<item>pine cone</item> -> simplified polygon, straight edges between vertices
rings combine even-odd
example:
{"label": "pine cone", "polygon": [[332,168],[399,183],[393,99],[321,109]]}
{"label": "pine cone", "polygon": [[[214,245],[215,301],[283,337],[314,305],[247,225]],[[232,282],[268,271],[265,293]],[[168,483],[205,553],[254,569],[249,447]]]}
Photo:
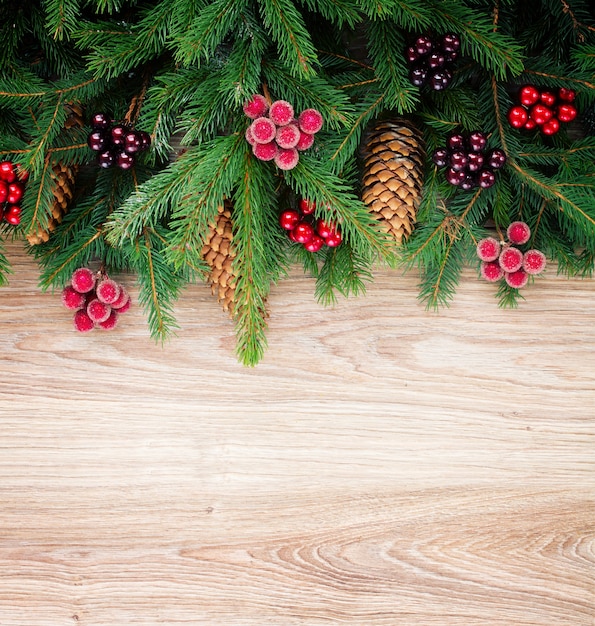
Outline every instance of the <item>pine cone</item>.
{"label": "pine cone", "polygon": [[[75,178],[78,167],[58,163],[52,167],[52,177],[55,183],[52,191],[54,198],[51,210],[51,215],[45,229],[38,223],[30,230],[26,237],[30,245],[38,245],[47,241],[51,234],[62,220],[67,210],[69,202],[73,197]],[[75,127],[83,128],[84,124],[82,107],[77,103],[70,103],[65,106],[70,110],[64,127],[68,129]]]}
{"label": "pine cone", "polygon": [[235,290],[235,276],[233,272],[232,265],[235,254],[232,243],[233,233],[231,214],[232,205],[230,201],[226,200],[223,205],[219,207],[219,213],[215,223],[211,225],[204,245],[202,249],[201,254],[211,269],[208,279],[211,285],[212,294],[217,296],[218,301],[222,304],[224,310],[233,316],[233,310]]}
{"label": "pine cone", "polygon": [[402,119],[380,121],[369,131],[363,148],[364,166],[362,199],[374,216],[399,244],[410,235],[414,226],[423,183],[424,152],[421,133],[410,123]]}

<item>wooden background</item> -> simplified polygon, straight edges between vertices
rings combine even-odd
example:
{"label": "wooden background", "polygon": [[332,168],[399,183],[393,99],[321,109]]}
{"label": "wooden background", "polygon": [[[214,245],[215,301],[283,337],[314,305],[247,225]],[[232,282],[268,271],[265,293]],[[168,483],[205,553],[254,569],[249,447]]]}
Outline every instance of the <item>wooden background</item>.
{"label": "wooden background", "polygon": [[37,269],[17,245],[8,246],[15,273],[0,293],[0,626],[231,625],[386,625],[585,626],[595,624],[595,281],[566,280],[551,270],[526,291],[527,301],[516,311],[499,310],[491,287],[467,273],[452,306],[436,315],[417,303],[416,276],[379,270],[365,297],[343,300],[333,309],[324,309],[313,299],[313,283],[297,271],[273,290],[268,353],[256,369],[245,369],[235,361],[233,327],[202,284],[188,289],[177,307],[180,335],[162,348],[150,340],[142,311],[131,309],[115,332],[77,335],[57,296],[37,290]]}

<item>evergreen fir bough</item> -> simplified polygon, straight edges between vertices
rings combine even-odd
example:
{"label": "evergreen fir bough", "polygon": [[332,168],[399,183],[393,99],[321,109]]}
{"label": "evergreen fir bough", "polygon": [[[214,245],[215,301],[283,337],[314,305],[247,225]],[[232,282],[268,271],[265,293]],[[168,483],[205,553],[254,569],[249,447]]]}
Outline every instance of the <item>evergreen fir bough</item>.
{"label": "evergreen fir bough", "polygon": [[[463,266],[476,263],[474,246],[488,232],[500,235],[511,221],[521,219],[531,226],[533,246],[544,251],[564,274],[591,277],[595,262],[595,146],[593,114],[595,103],[595,13],[586,0],[411,0],[403,3],[392,0],[147,0],[10,0],[0,4],[0,157],[29,173],[19,227],[1,225],[1,239],[20,238],[40,263],[42,289],[61,289],[75,268],[99,261],[109,273],[128,272],[135,276],[152,335],[163,340],[176,329],[175,302],[188,282],[209,279],[210,268],[202,253],[222,206],[228,207],[233,231],[234,317],[240,361],[253,366],[266,348],[266,303],[271,287],[297,261],[315,279],[314,294],[323,303],[332,303],[338,294],[361,294],[379,262],[420,271],[420,297],[429,307],[447,304],[454,295]],[[367,130],[386,118],[399,118],[421,130],[426,154],[415,227],[400,246],[363,202],[361,149]],[[324,117],[324,128],[293,170],[283,171],[254,157],[244,135],[248,123],[241,104],[255,94],[291,102],[297,111],[315,107]],[[508,159],[494,187],[465,192],[449,184],[432,163],[431,154],[457,130],[486,132],[490,148],[503,148]],[[511,128],[506,116],[521,84],[576,90],[577,120],[551,138]],[[86,142],[91,115],[100,110],[151,134],[151,147],[130,171],[99,169]],[[436,37],[456,32],[462,49],[449,88],[440,92],[412,86],[404,52],[420,33]],[[290,241],[278,224],[278,215],[304,198],[317,203],[314,217],[338,224],[344,243],[312,254]],[[69,212],[56,219],[56,170],[78,173],[69,186]],[[504,285],[496,294],[502,305],[515,306],[519,292]],[[0,285],[11,270],[0,239]],[[84,112],[85,127],[70,123],[73,105]]]}

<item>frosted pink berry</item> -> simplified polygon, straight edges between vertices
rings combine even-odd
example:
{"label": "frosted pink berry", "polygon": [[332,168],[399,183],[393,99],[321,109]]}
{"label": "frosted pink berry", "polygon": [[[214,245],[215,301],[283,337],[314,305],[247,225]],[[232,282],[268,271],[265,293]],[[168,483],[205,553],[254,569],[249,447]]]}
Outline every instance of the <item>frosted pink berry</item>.
{"label": "frosted pink berry", "polygon": [[263,95],[259,94],[253,94],[249,100],[244,103],[243,108],[244,113],[251,119],[255,119],[264,115],[265,115],[268,109],[268,103],[266,99]]}
{"label": "frosted pink berry", "polygon": [[71,284],[74,290],[80,293],[86,293],[91,291],[95,286],[96,276],[90,269],[82,267],[84,268],[79,268],[73,272],[71,279]]}
{"label": "frosted pink berry", "polygon": [[323,118],[321,114],[317,109],[309,108],[301,112],[298,118],[299,126],[301,131],[311,134],[315,134],[322,128],[323,122]]}
{"label": "frosted pink berry", "polygon": [[253,134],[252,133],[251,126],[248,126],[245,132],[245,137],[247,142],[251,145],[253,145],[257,143],[254,138]]}
{"label": "frosted pink berry", "polygon": [[520,245],[525,243],[529,240],[531,233],[529,226],[525,222],[519,221],[515,221],[510,224],[507,229],[507,236],[511,244]]}
{"label": "frosted pink berry", "polygon": [[115,328],[118,322],[119,314],[113,309],[106,320],[97,323],[97,327],[103,330],[111,330]]}
{"label": "frosted pink berry", "polygon": [[538,250],[533,250],[526,251],[523,257],[523,268],[527,273],[532,275],[541,273],[544,269],[546,265],[546,257],[544,253]]}
{"label": "frosted pink berry", "polygon": [[271,119],[264,117],[259,117],[253,121],[250,127],[251,133],[253,138],[256,143],[268,143],[274,140],[277,128]]}
{"label": "frosted pink berry", "polygon": [[269,111],[269,118],[278,126],[283,126],[289,124],[294,118],[294,108],[290,103],[284,100],[277,100],[271,104]]}
{"label": "frosted pink berry", "polygon": [[80,309],[76,311],[74,315],[73,322],[75,329],[79,332],[87,332],[91,331],[94,327],[94,323],[85,310]]}
{"label": "frosted pink berry", "polygon": [[482,278],[488,282],[496,282],[501,279],[504,275],[504,271],[501,267],[497,261],[483,261],[480,266],[480,270]]}
{"label": "frosted pink berry", "polygon": [[499,256],[499,264],[505,272],[516,272],[521,268],[523,261],[523,253],[517,248],[511,246],[504,249]]}
{"label": "frosted pink berry", "polygon": [[89,317],[93,322],[98,323],[106,320],[109,316],[111,311],[111,307],[107,304],[106,304],[95,298],[90,301],[87,306],[86,311]]}
{"label": "frosted pink berry", "polygon": [[61,297],[63,305],[68,309],[72,310],[76,310],[82,308],[85,304],[86,298],[84,294],[80,293],[74,289],[71,285],[68,285],[63,289]]}
{"label": "frosted pink berry", "polygon": [[300,137],[298,142],[295,147],[299,151],[303,151],[309,149],[313,145],[314,141],[314,135],[308,133],[300,132]]}
{"label": "frosted pink berry", "polygon": [[291,124],[279,127],[277,130],[275,139],[280,148],[287,149],[296,147],[299,141],[301,134],[297,126]]}
{"label": "frosted pink berry", "polygon": [[487,262],[494,261],[500,256],[501,249],[499,241],[492,237],[486,237],[478,242],[476,250],[478,256],[481,260]]}
{"label": "frosted pink berry", "polygon": [[523,269],[519,269],[519,270],[505,274],[505,281],[510,287],[518,289],[524,287],[527,283],[528,279],[528,275]]}
{"label": "frosted pink berry", "polygon": [[269,161],[273,160],[276,156],[278,152],[279,148],[275,141],[272,141],[268,143],[257,143],[253,145],[252,150],[254,155],[260,160],[265,161]]}
{"label": "frosted pink berry", "polygon": [[120,286],[115,281],[106,278],[98,283],[96,287],[96,297],[102,302],[110,305],[118,299],[121,291]]}
{"label": "frosted pink berry", "polygon": [[275,164],[282,170],[290,170],[294,168],[298,163],[299,159],[299,154],[295,148],[290,149],[280,149],[274,159]]}
{"label": "frosted pink berry", "polygon": [[122,287],[120,287],[120,293],[119,297],[115,301],[110,304],[111,308],[116,310],[120,310],[122,306],[126,305],[130,301],[130,297],[127,291]]}

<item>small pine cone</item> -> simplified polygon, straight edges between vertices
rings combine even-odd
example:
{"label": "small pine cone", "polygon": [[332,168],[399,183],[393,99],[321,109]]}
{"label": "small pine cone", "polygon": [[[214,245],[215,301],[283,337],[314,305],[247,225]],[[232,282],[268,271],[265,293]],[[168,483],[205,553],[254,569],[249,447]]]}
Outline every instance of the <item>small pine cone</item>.
{"label": "small pine cone", "polygon": [[84,124],[83,109],[80,103],[74,102],[65,105],[69,113],[64,125],[67,130],[74,127],[83,128]]}
{"label": "small pine cone", "polygon": [[228,200],[220,207],[216,222],[209,227],[209,231],[201,252],[202,256],[211,269],[208,276],[208,280],[211,286],[212,294],[217,296],[218,301],[222,304],[224,310],[233,316],[233,310],[236,281],[232,266],[235,253],[232,242],[233,236],[233,227],[231,217],[231,202]]}
{"label": "small pine cone", "polygon": [[368,131],[363,148],[363,182],[362,199],[373,215],[399,244],[412,233],[415,222],[423,184],[424,150],[420,131],[404,119],[380,120]]}
{"label": "small pine cone", "polygon": [[58,163],[52,167],[52,177],[54,181],[54,187],[52,191],[54,198],[51,210],[51,215],[45,228],[38,223],[30,230],[26,237],[30,245],[38,245],[47,241],[52,233],[61,222],[67,210],[69,203],[73,196],[76,171],[76,167]]}

